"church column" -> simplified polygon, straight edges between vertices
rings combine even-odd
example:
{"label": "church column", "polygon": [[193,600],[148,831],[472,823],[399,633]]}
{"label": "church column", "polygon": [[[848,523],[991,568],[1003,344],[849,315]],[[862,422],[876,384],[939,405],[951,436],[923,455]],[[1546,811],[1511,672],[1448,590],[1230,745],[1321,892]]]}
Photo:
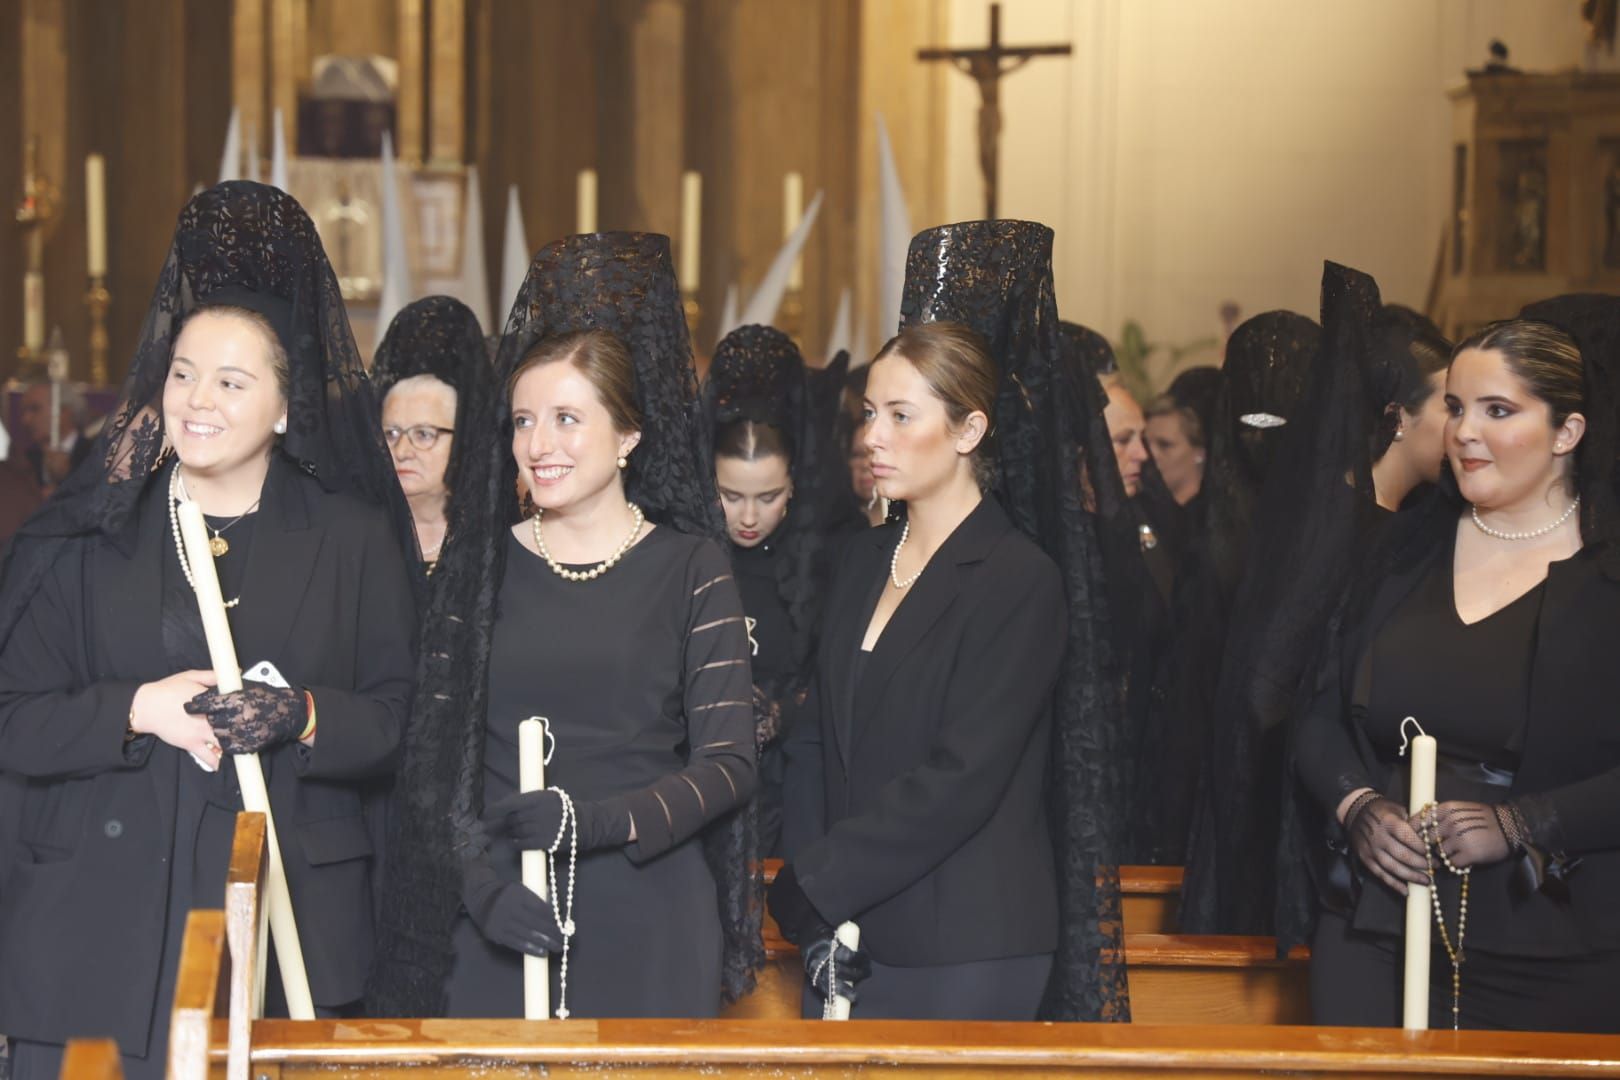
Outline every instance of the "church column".
{"label": "church column", "polygon": [[685,162],[685,71],[686,4],[681,0],[609,0],[600,37],[599,130],[613,135],[597,142],[600,201],[599,228],[632,228],[676,235],[679,223],[680,176]]}
{"label": "church column", "polygon": [[396,154],[406,162],[421,162],[424,157],[424,97],[426,70],[424,39],[424,0],[398,0],[399,78],[396,99]]}
{"label": "church column", "polygon": [[464,0],[433,0],[431,11],[432,33],[429,77],[432,93],[430,105],[430,160],[437,164],[460,166],[466,154],[465,124],[466,32],[466,12]]}
{"label": "church column", "polygon": [[[309,0],[271,0],[271,36],[272,106],[283,111],[286,138],[290,149],[297,146],[297,111],[299,86],[309,79],[308,32]],[[244,141],[251,130],[256,140],[253,151],[265,158],[270,144],[270,132],[264,123],[250,130],[244,122]]]}
{"label": "church column", "polygon": [[[265,0],[234,0],[232,7],[232,56],[231,60],[232,102],[238,110],[243,130],[263,131],[267,127],[266,32],[267,26]],[[210,175],[206,179],[211,182],[218,180],[217,175]]]}
{"label": "church column", "polygon": [[[21,84],[22,0],[0,0],[0,159],[7,163],[0,166],[0,198],[7,215],[13,213],[21,188]],[[18,230],[9,221],[0,230],[0,302],[0,385],[11,376],[16,366],[16,349],[21,341],[21,268]]]}

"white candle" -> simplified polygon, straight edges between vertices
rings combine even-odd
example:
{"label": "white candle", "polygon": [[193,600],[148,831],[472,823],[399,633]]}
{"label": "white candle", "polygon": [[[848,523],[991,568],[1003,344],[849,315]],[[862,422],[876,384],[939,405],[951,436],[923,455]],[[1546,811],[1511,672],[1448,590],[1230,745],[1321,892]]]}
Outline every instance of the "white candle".
{"label": "white candle", "polygon": [[29,352],[37,355],[43,347],[45,338],[45,309],[44,276],[42,271],[26,271],[23,277],[23,344]]}
{"label": "white candle", "polygon": [[688,293],[698,293],[700,282],[701,205],[702,177],[697,171],[686,171],[682,177],[680,270],[679,277],[682,288]]}
{"label": "white candle", "polygon": [[[539,791],[544,788],[544,740],[546,721],[536,716],[519,723],[519,779],[521,792]],[[549,958],[524,954],[523,961],[525,1019],[549,1020]],[[521,854],[521,874],[523,884],[543,899],[547,899],[546,851],[525,849]]]}
{"label": "white candle", "polygon": [[105,161],[100,153],[89,154],[85,161],[87,232],[87,272],[90,277],[105,277],[107,270],[106,253],[107,249],[105,187]]}
{"label": "white candle", "polygon": [[[796,172],[790,172],[784,178],[784,217],[783,232],[784,240],[790,237],[798,227],[803,217],[803,176]],[[789,290],[794,291],[802,289],[803,283],[802,255],[794,260],[790,273],[788,285]]]}
{"label": "white candle", "polygon": [[[824,1015],[824,1019],[840,1021],[847,1021],[850,1017],[852,1005],[849,999],[835,993],[828,998]],[[836,943],[852,951],[858,950],[860,943],[860,929],[855,923],[847,921],[839,925],[835,933]]]}
{"label": "white candle", "polygon": [[[1406,924],[1403,1011],[1403,1025],[1408,1030],[1428,1029],[1432,915],[1432,903],[1429,886],[1408,884],[1406,906]],[[1432,736],[1418,735],[1410,741],[1411,763],[1409,813],[1416,814],[1435,799],[1437,743]]]}
{"label": "white candle", "polygon": [[[232,755],[245,810],[265,814],[268,863],[266,885],[269,920],[290,1018],[297,1020],[315,1020],[313,1004],[275,826],[262,769],[257,754]],[[202,512],[195,502],[185,501],[177,509],[177,517],[219,692],[223,693],[241,692],[243,683]]]}
{"label": "white candle", "polygon": [[576,187],[576,232],[582,234],[597,232],[597,175],[593,169],[584,169],[578,173]]}

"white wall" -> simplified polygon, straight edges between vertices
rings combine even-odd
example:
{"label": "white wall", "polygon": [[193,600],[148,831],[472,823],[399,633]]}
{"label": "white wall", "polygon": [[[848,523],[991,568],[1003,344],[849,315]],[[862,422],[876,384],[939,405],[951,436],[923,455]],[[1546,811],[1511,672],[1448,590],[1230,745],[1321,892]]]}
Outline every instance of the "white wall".
{"label": "white wall", "polygon": [[[1036,60],[1004,81],[1000,216],[1038,219],[1056,229],[1055,271],[1061,312],[1116,338],[1126,318],[1137,319],[1154,342],[1179,343],[1219,332],[1218,305],[1232,299],[1249,315],[1280,306],[1315,315],[1321,262],[1329,257],[1375,274],[1387,299],[1422,307],[1448,206],[1450,105],[1444,91],[1482,63],[1493,36],[1508,41],[1514,63],[1527,70],[1556,70],[1578,64],[1585,35],[1574,0],[1003,0],[1003,39],[1011,44],[1071,42],[1073,57]],[[945,204],[949,221],[983,216],[983,197],[977,157],[977,89],[964,75],[949,79]],[[988,28],[988,0],[950,0],[950,43],[981,45]]]}

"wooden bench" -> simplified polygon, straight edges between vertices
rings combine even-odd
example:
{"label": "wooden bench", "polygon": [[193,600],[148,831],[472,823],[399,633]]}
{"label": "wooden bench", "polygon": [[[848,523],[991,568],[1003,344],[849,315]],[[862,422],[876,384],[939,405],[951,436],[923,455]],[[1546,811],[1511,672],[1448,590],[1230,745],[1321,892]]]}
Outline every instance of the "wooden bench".
{"label": "wooden bench", "polygon": [[[375,1080],[443,1080],[475,1073],[482,1078],[583,1077],[846,1077],[873,1069],[895,1069],[913,1077],[1064,1076],[1080,1071],[1097,1078],[1317,1076],[1620,1076],[1620,1037],[1225,1025],[912,1023],[718,1020],[601,1021],[427,1020],[255,1021],[248,1025],[217,1016],[222,986],[235,986],[238,965],[225,956],[225,914],[194,912],[188,921],[173,1015],[170,1076],[175,1080],[221,1080],[238,1061],[248,1062],[253,1080],[365,1078]],[[233,878],[245,877],[257,864],[250,849],[233,860]],[[259,931],[240,908],[231,917],[250,938]],[[238,836],[248,846],[255,837],[244,828]],[[231,1045],[245,1033],[252,1045]]]}
{"label": "wooden bench", "polygon": [[123,1076],[119,1051],[115,1041],[107,1039],[78,1039],[67,1042],[59,1076],[60,1080],[122,1080]]}

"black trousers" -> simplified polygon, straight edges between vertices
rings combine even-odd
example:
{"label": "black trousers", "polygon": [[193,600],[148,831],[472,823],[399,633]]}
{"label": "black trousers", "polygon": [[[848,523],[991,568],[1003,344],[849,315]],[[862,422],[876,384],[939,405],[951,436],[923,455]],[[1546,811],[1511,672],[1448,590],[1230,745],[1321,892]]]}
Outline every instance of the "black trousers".
{"label": "black trousers", "polygon": [[[1525,957],[1496,954],[1465,947],[1465,960],[1461,969],[1460,1026],[1467,1029],[1620,1033],[1620,1010],[1614,1005],[1614,988],[1620,981],[1620,952],[1610,951],[1571,957]],[[1320,1025],[1386,1027],[1401,1025],[1404,953],[1397,938],[1356,931],[1343,916],[1321,911],[1312,947],[1310,982],[1313,1020]],[[1452,1025],[1452,967],[1438,941],[1431,962],[1430,1029],[1449,1029]]]}

